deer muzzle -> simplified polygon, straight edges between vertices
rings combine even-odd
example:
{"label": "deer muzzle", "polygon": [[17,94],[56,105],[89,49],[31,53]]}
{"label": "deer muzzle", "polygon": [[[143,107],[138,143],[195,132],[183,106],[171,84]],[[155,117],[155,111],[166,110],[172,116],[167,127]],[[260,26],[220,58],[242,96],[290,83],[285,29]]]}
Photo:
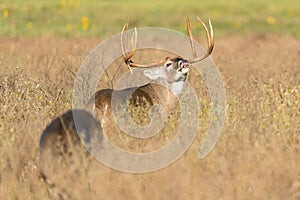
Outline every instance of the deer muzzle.
{"label": "deer muzzle", "polygon": [[190,66],[190,62],[186,60],[181,60],[181,62],[180,60],[178,64],[179,66],[178,71],[183,73],[187,73]]}

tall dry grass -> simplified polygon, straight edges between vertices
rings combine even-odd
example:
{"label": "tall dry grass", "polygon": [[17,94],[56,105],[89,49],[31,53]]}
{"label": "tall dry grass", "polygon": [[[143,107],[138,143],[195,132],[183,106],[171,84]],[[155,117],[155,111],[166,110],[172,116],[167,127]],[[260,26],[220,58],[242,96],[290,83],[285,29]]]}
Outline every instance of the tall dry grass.
{"label": "tall dry grass", "polygon": [[[299,65],[300,43],[297,39],[286,37],[252,35],[245,37],[233,37],[218,39],[213,57],[222,74],[227,93],[227,115],[225,127],[219,141],[209,156],[202,160],[197,157],[205,129],[205,121],[209,116],[204,113],[197,137],[188,151],[176,162],[164,169],[150,173],[137,175],[118,172],[97,163],[83,175],[74,178],[70,171],[65,173],[73,179],[62,180],[70,196],[79,199],[87,198],[92,199],[300,199],[300,162],[299,157],[300,143],[300,70]],[[51,38],[25,39],[2,39],[0,49],[0,138],[0,193],[1,199],[49,199],[47,187],[39,175],[39,138],[44,128],[56,116],[71,108],[73,82],[74,78],[72,72],[76,72],[85,56],[100,40],[94,39],[84,40]],[[204,106],[204,110],[209,108]]]}

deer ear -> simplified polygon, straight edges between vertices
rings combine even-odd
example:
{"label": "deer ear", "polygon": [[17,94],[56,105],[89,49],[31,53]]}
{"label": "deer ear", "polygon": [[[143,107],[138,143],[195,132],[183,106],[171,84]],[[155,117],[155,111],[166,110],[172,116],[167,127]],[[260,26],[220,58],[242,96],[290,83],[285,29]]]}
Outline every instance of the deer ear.
{"label": "deer ear", "polygon": [[154,70],[149,69],[145,70],[144,69],[143,73],[146,77],[152,80],[154,80],[158,79],[161,75],[158,70]]}

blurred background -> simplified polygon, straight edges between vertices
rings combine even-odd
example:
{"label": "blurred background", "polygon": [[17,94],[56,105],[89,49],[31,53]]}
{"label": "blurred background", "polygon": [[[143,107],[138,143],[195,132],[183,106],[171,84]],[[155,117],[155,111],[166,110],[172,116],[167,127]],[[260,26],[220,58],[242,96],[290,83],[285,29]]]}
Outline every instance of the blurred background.
{"label": "blurred background", "polygon": [[[172,1],[158,0],[150,1],[142,0],[138,1],[130,0],[90,0],[86,1],[80,0],[57,0],[49,1],[31,0],[27,1],[19,0],[1,0],[0,5],[1,16],[0,21],[0,34],[7,36],[26,36],[51,35],[67,37],[96,36],[106,37],[119,32],[125,21],[129,19],[131,26],[143,27],[150,26],[171,28],[180,31],[185,31],[184,16],[188,16],[193,19],[197,16],[204,20],[211,18],[217,35],[241,34],[256,32],[261,33],[288,34],[296,37],[300,37],[300,0],[287,1],[275,0],[246,0],[242,1],[230,0],[216,0],[212,1],[206,0],[192,0],[184,1],[176,0]],[[202,29],[199,26],[196,31]]]}

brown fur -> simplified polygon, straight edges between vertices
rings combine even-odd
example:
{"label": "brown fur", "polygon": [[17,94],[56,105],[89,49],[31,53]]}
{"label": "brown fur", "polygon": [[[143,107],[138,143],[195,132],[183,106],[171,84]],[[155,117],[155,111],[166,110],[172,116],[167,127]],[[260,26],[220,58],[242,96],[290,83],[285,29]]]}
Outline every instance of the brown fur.
{"label": "brown fur", "polygon": [[[84,166],[82,164],[88,161],[89,155],[86,148],[92,148],[96,145],[101,145],[102,137],[102,130],[98,122],[89,112],[82,110],[70,110],[53,120],[44,131],[40,140],[40,165],[42,177],[49,183],[49,190],[53,196],[59,196],[64,199],[63,195],[60,191],[57,195],[52,188],[60,182],[60,179],[66,179],[68,176],[68,171],[77,171]],[[84,146],[80,139],[81,137],[84,141]]]}

